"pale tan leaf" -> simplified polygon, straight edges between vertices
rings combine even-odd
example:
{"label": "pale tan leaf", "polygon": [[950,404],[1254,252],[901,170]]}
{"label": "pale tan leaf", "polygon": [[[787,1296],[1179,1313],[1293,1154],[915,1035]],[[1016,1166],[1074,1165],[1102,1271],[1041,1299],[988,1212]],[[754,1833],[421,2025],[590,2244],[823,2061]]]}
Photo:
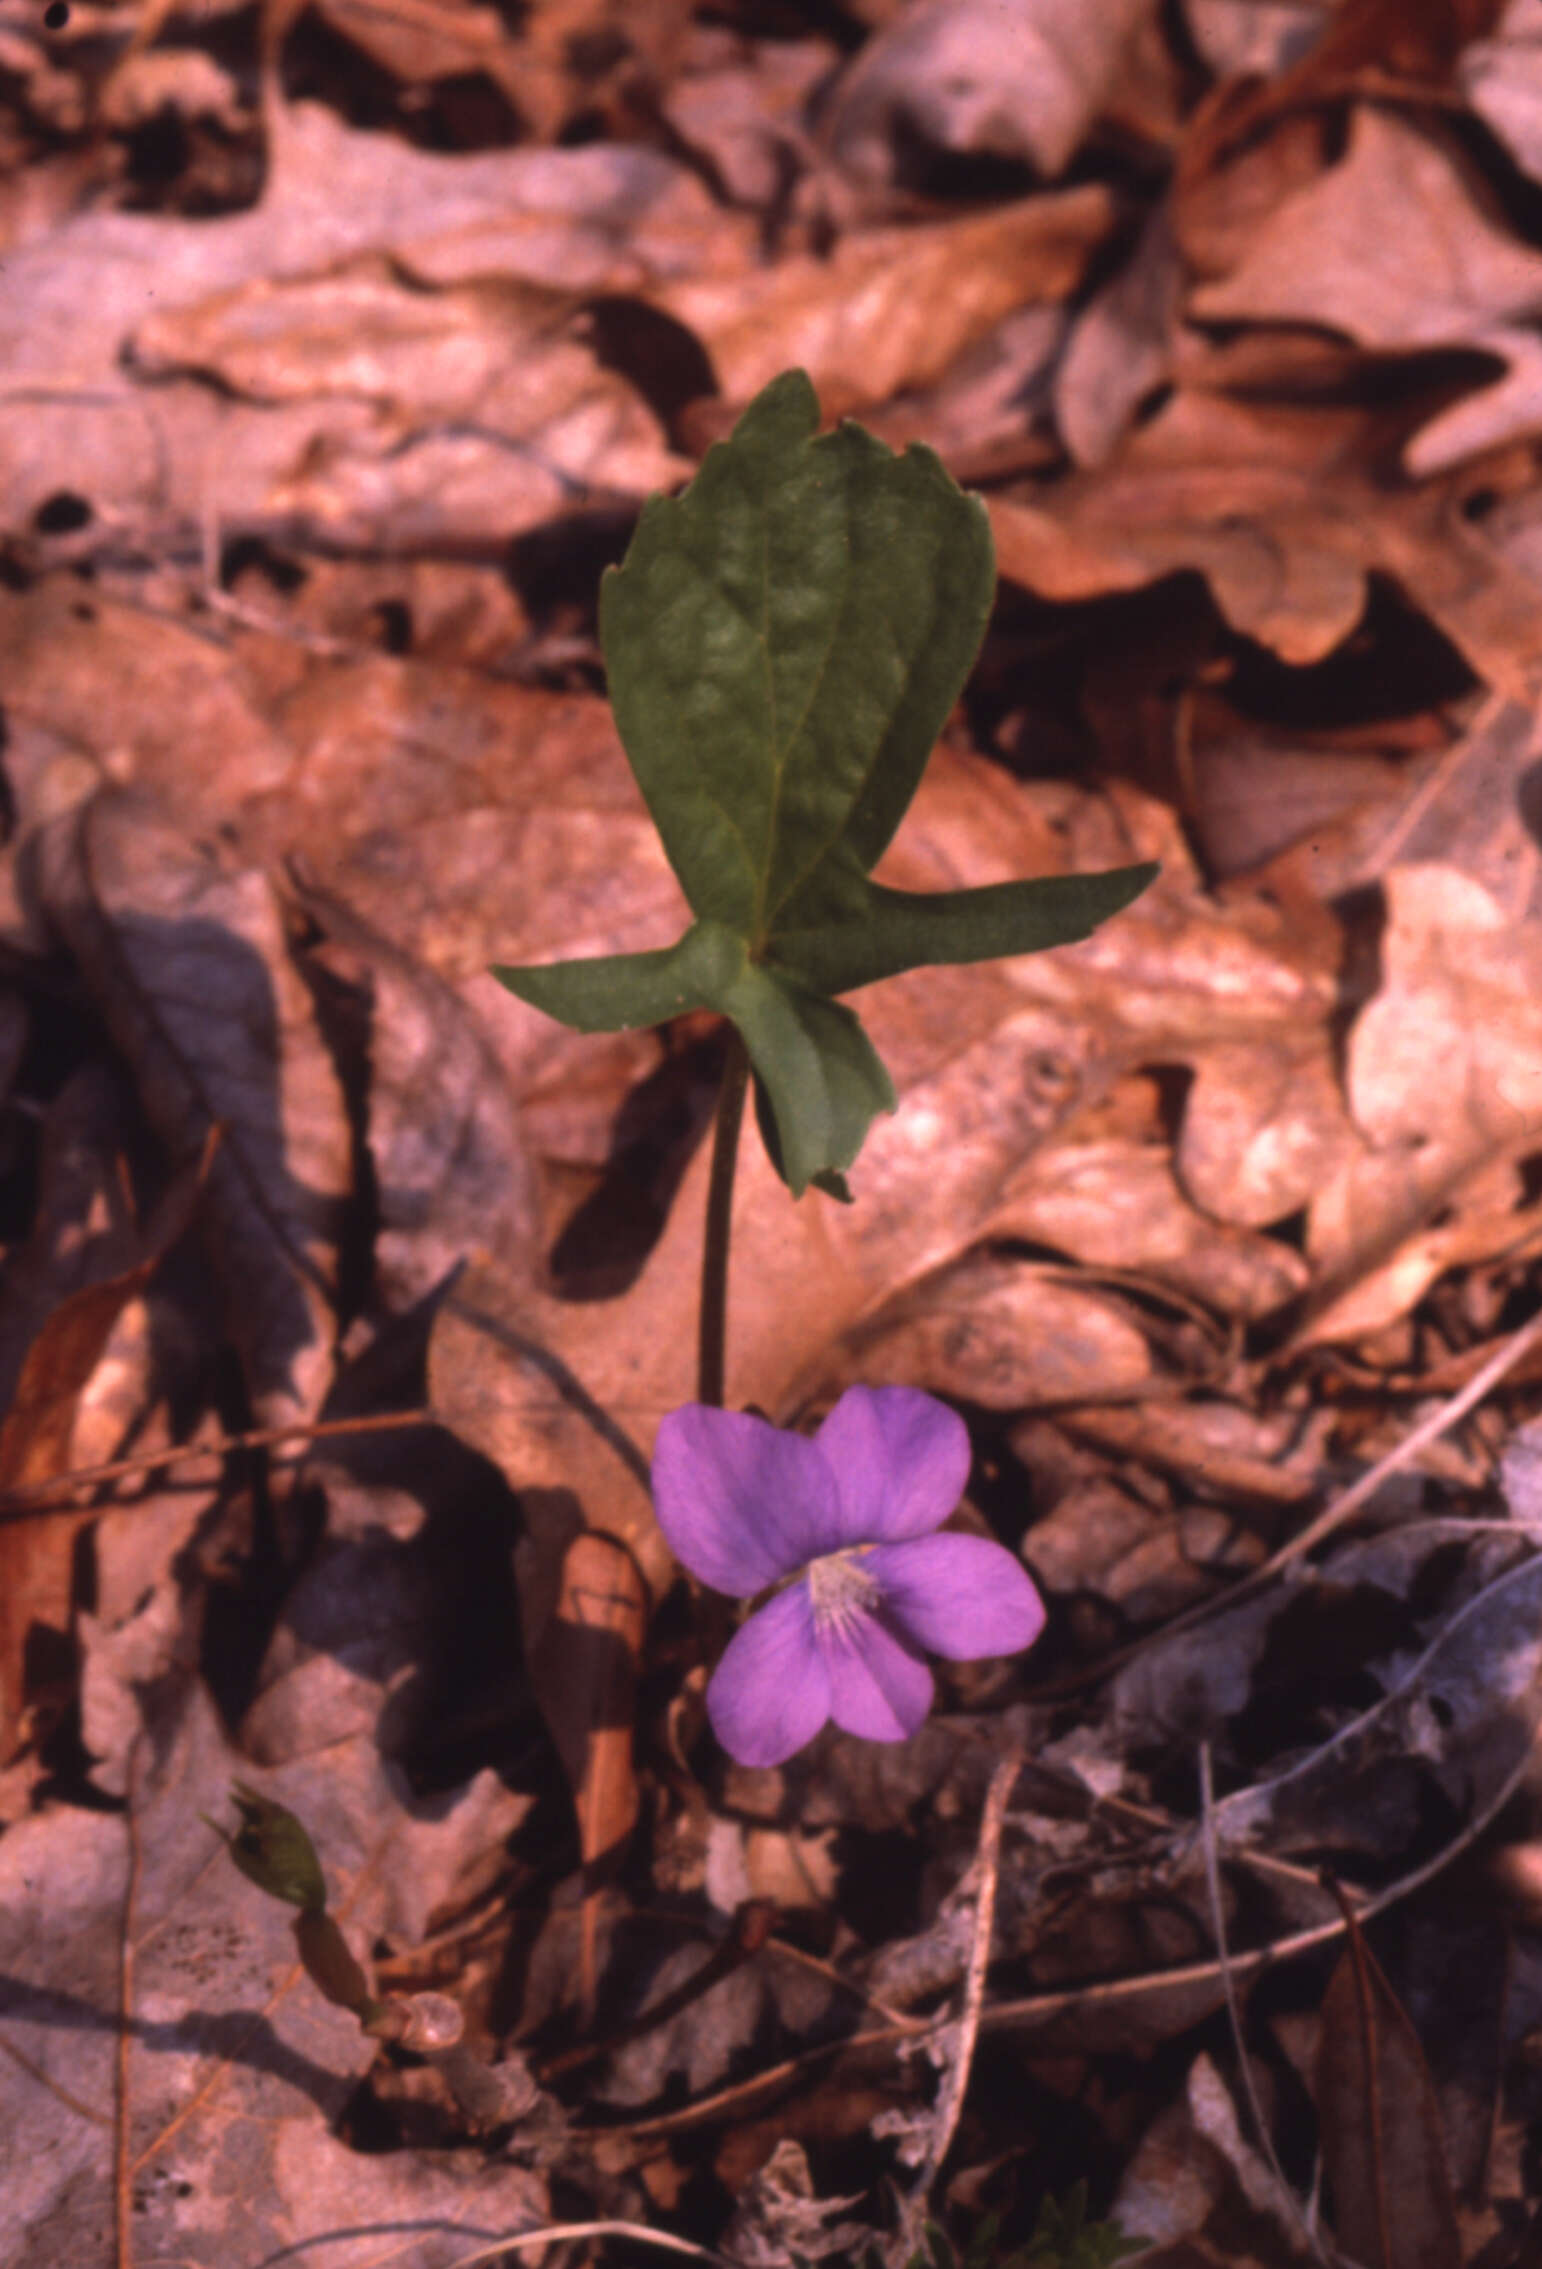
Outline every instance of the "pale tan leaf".
{"label": "pale tan leaf", "polygon": [[1542,174],[1542,7],[1537,0],[1510,0],[1492,37],[1474,42],[1464,51],[1459,68],[1460,82],[1470,104],[1527,174],[1535,178]]}
{"label": "pale tan leaf", "polygon": [[113,2222],[115,2071],[127,1882],[134,1866],[133,1973],[123,2102],[136,2248],[213,2269],[257,2269],[282,2247],[319,2239],[349,2269],[379,2264],[382,2219],[413,2225],[413,2269],[448,2269],[484,2226],[517,2229],[542,2216],[546,2195],[538,2177],[503,2163],[475,2173],[436,2154],[392,2153],[389,2167],[348,2147],[333,2130],[376,2050],[349,2014],[328,2004],[299,1976],[287,1909],[262,1895],[230,1862],[199,1814],[229,1821],[231,1778],[250,1780],[298,1813],[316,1841],[333,1901],[354,1937],[421,1939],[431,1910],[451,1898],[468,1862],[509,1830],[520,1806],[492,1772],[417,1812],[367,1736],[273,1774],[258,1774],[226,1741],[203,1687],[184,1673],[156,1688],[153,1740],[142,1740],[131,1800],[123,1813],[54,1806],[21,1822],[0,1841],[0,1958],[10,1983],[0,2033],[0,2112],[9,2141],[7,2206],[17,2269],[99,2259]]}
{"label": "pale tan leaf", "polygon": [[882,180],[892,172],[905,129],[942,148],[1028,159],[1044,177],[1063,172],[1113,86],[1122,54],[1150,0],[1029,0],[1006,14],[988,0],[924,0],[907,8],[865,46],[840,87],[829,136],[839,162],[861,180]]}
{"label": "pale tan leaf", "polygon": [[958,356],[1028,302],[1061,299],[1072,290],[1117,217],[1114,201],[1102,186],[1087,184],[930,225],[860,231],[841,238],[828,258],[796,253],[765,269],[679,281],[650,296],[702,339],[725,394],[744,402],[791,362],[803,365],[816,383],[825,416],[839,415],[937,381]]}
{"label": "pale tan leaf", "polygon": [[925,1380],[937,1391],[989,1409],[1011,1410],[1110,1397],[1127,1398],[1152,1385],[1155,1367],[1146,1335],[1126,1304],[1096,1288],[1055,1281],[1041,1266],[982,1253],[961,1262],[904,1304],[900,1311],[863,1331],[841,1376],[881,1385]]}
{"label": "pale tan leaf", "polygon": [[566,1771],[577,1817],[584,1879],[576,1999],[585,2017],[592,2013],[598,1980],[596,1924],[600,1897],[614,1883],[638,1814],[639,1794],[632,1752],[637,1683],[648,1610],[646,1588],[633,1555],[610,1535],[592,1530],[576,1536],[563,1556],[555,1611],[530,1647],[530,1682]]}
{"label": "pale tan leaf", "polygon": [[[1299,1256],[1276,1239],[1250,1235],[1245,1227],[1226,1226],[1195,1211],[1175,1180],[1167,1146],[1116,1139],[1059,1145],[1049,1157],[1028,1162],[990,1224],[994,1236],[1015,1235],[1050,1247],[1087,1264],[1134,1271],[1192,1292],[1220,1313],[1252,1319],[1271,1313],[1304,1288],[1307,1272]],[[1271,1127],[1289,1104],[1285,1094],[1259,1096],[1258,1117]],[[1250,1218],[1260,1226],[1294,1209],[1278,1203]],[[1216,1208],[1227,1223],[1239,1221],[1238,1213]],[[1192,1093],[1185,1114],[1185,1127],[1195,1099]],[[1318,1169],[1322,1157],[1313,1143]]]}
{"label": "pale tan leaf", "polygon": [[1328,11],[1327,0],[1184,0],[1184,15],[1198,49],[1208,66],[1219,75],[1238,76],[1256,73],[1268,76],[1282,71],[1301,59],[1320,35]]}
{"label": "pale tan leaf", "polygon": [[[418,152],[395,136],[354,131],[320,105],[298,104],[275,112],[265,197],[256,209],[191,226],[174,217],[110,211],[81,212],[13,253],[0,321],[0,522],[21,528],[49,496],[67,489],[106,521],[122,516],[200,541],[213,511],[279,512],[284,480],[300,479],[307,445],[322,459],[360,460],[331,510],[366,515],[383,506],[382,454],[400,438],[355,396],[291,402],[259,420],[191,378],[145,383],[125,354],[148,309],[164,315],[266,279],[320,273],[368,253],[388,253],[423,285],[452,287],[491,278],[567,292],[635,290],[701,260],[703,239],[737,241],[688,168],[637,145],[452,155]],[[502,441],[462,434],[460,456],[476,458],[456,508],[462,522],[472,514],[477,478],[489,497],[483,527],[501,549],[511,529],[501,510],[527,526],[564,506],[575,478],[622,481],[625,463],[648,484],[669,475],[652,418],[634,392],[591,363],[588,394],[575,410],[543,427],[551,463],[533,460],[520,480],[519,434]],[[456,470],[443,437],[405,485],[422,521],[431,516],[433,482]],[[572,470],[572,449],[604,443],[616,452],[609,473],[596,457]],[[311,508],[300,489],[289,508]]]}
{"label": "pale tan leaf", "polygon": [[1179,1181],[1196,1203],[1223,1221],[1261,1227],[1303,1209],[1360,1150],[1360,1140],[1348,1118],[1329,1032],[1321,1026],[1286,1035],[1239,1039],[1200,1050],[1194,1058],[1194,1082],[1186,1100],[1173,1161]]}
{"label": "pale tan leaf", "polygon": [[222,1284],[231,1335],[244,1356],[254,1409],[272,1422],[314,1413],[331,1372],[331,1292],[341,1212],[352,1184],[351,1141],[341,1083],[321,1036],[311,999],[288,954],[278,907],[266,878],[257,869],[226,868],[131,794],[109,791],[46,832],[39,862],[41,895],[50,918],[66,941],[137,1084],[148,1119],[173,1158],[197,1153],[216,1126],[221,1138],[208,1178],[203,1217]]}
{"label": "pale tan leaf", "polygon": [[1067,448],[1078,466],[1094,467],[1107,459],[1140,403],[1169,375],[1182,276],[1169,218],[1160,206],[1150,218],[1127,262],[1079,316],[1054,380],[1055,413]]}
{"label": "pale tan leaf", "polygon": [[[1191,310],[1203,320],[1295,322],[1332,326],[1365,346],[1384,350],[1473,344],[1506,356],[1520,335],[1504,321],[1528,315],[1542,290],[1542,256],[1497,222],[1491,200],[1456,154],[1426,131],[1379,107],[1355,110],[1348,153],[1316,182],[1287,198],[1254,237],[1246,254],[1230,276],[1201,285],[1191,296]],[[1521,375],[1508,388],[1503,415],[1493,406],[1463,427],[1447,418],[1418,436],[1407,452],[1410,469],[1425,472],[1455,460],[1461,445],[1484,446],[1534,430],[1539,398],[1535,378]],[[1387,214],[1398,214],[1396,230],[1387,228]]]}
{"label": "pale tan leaf", "polygon": [[1185,388],[1095,476],[1073,476],[1048,496],[993,495],[989,501],[1000,572],[1049,599],[1072,600],[1140,587],[1185,566],[1203,573],[1226,620],[1294,666],[1320,661],[1351,633],[1364,609],[1367,573],[1379,568],[1395,577],[1486,682],[1529,705],[1542,681],[1542,638],[1533,582],[1494,551],[1439,486],[1398,496],[1368,476],[1366,454],[1380,444],[1375,414],[1337,404],[1316,408],[1247,402]]}

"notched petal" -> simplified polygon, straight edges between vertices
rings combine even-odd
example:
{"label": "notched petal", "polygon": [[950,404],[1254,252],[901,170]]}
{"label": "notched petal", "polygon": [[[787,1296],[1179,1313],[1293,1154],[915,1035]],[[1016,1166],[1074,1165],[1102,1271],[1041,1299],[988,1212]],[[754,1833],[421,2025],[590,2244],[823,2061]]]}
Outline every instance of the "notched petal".
{"label": "notched petal", "polygon": [[834,1482],[816,1444],[752,1416],[691,1403],[665,1416],[657,1433],[652,1470],[654,1505],[661,1529],[676,1559],[703,1583],[732,1597],[748,1597],[792,1572],[823,1550],[838,1518]]}
{"label": "notched petal", "polygon": [[830,1679],[815,1633],[807,1584],[799,1583],[778,1595],[744,1624],[728,1645],[707,1687],[707,1711],[722,1748],[743,1765],[764,1768],[782,1763],[818,1733],[830,1713]]}
{"label": "notched petal", "polygon": [[959,1415],[932,1396],[912,1388],[856,1386],[845,1392],[814,1437],[833,1473],[839,1494],[840,1543],[888,1543],[923,1536],[938,1528],[959,1503],[968,1475],[971,1454],[968,1431]]}
{"label": "notched petal", "polygon": [[865,1568],[880,1586],[884,1616],[917,1646],[951,1659],[966,1660],[1014,1654],[1031,1645],[1045,1625],[1045,1608],[1023,1566],[1000,1544],[973,1536],[948,1533],[880,1547],[865,1557]]}

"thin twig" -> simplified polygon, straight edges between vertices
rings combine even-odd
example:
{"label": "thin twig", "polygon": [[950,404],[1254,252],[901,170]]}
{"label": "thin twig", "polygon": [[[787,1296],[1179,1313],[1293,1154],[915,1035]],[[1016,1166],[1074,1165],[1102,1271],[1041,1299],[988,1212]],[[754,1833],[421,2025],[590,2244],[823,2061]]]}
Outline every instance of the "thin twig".
{"label": "thin twig", "polygon": [[1344,1524],[1379,1489],[1383,1482],[1413,1459],[1422,1449],[1457,1425],[1542,1338],[1542,1311],[1540,1307],[1530,1320],[1502,1342],[1493,1355],[1451,1399],[1413,1427],[1409,1433],[1300,1532],[1286,1542],[1246,1580],[1258,1585],[1296,1561]]}
{"label": "thin twig", "polygon": [[1129,1661],[1212,1616],[1256,1595],[1281,1573],[1346,1524],[1389,1477],[1409,1463],[1426,1446],[1452,1429],[1542,1340],[1542,1308],[1502,1341],[1491,1357],[1456,1394],[1412,1428],[1408,1434],[1261,1565],[1214,1596],[1198,1602],[1152,1632],[1087,1669],[1035,1688],[1035,1698],[1053,1698],[1103,1682]]}
{"label": "thin twig", "polygon": [[[651,2140],[725,2117],[761,2095],[787,2086],[825,2058],[889,2046],[908,2036],[910,2028],[886,2026],[816,2044],[750,2077],[717,2090],[673,2112],[624,2126],[575,2130],[573,2140]],[[1220,1964],[1211,1960],[993,2004],[981,2012],[980,2029],[989,2032],[1047,2025],[1081,2016],[1091,2007],[1105,2007],[1180,1988],[1213,1985],[1221,1979]],[[1533,1768],[1541,1727],[1488,1802],[1443,1849],[1395,1883],[1363,1899],[1357,1913],[1362,1922],[1386,1910],[1422,1888],[1479,1838]],[[1344,1934],[1345,1922],[1340,1916],[1230,1958],[1234,1977],[1250,1977],[1280,1962],[1329,1944]]]}
{"label": "thin twig", "polygon": [[1316,2258],[1327,2262],[1320,2245],[1281,2165],[1257,2089],[1243,2031],[1241,2007],[1227,1941],[1215,1822],[1212,1758],[1209,1741],[1202,1741],[1199,1748],[1200,1824],[1206,1882],[1222,1986],[1242,2083],[1253,2125],[1279,2195]]}
{"label": "thin twig", "polygon": [[934,2030],[935,2020],[928,2016],[912,2016],[876,1995],[861,1981],[848,1977],[834,1964],[774,1934],[766,1939],[764,1951],[788,1960],[825,1980],[837,1990],[861,2003],[902,2033],[928,2032]]}
{"label": "thin twig", "polygon": [[299,1422],[223,1436],[211,1442],[178,1444],[0,1489],[0,1523],[52,1513],[81,1510],[72,1504],[53,1505],[45,1501],[57,1493],[73,1494],[82,1489],[176,1465],[226,1456],[234,1451],[272,1447],[289,1440],[303,1442],[435,1424],[433,1412],[421,1407],[412,1411],[379,1413],[351,1418]]}
{"label": "thin twig", "polygon": [[1490,695],[1462,736],[1448,747],[1410,795],[1386,832],[1355,869],[1350,882],[1359,888],[1378,880],[1395,859],[1426,813],[1441,798],[1510,705],[1510,696],[1504,692]]}
{"label": "thin twig", "polygon": [[132,2174],[130,2150],[130,2048],[133,2017],[136,1908],[141,1869],[141,1852],[137,1806],[138,1784],[138,1737],[128,1749],[125,1790],[126,1872],[120,1924],[119,2005],[114,2064],[114,2200],[116,2269],[132,2269]]}
{"label": "thin twig", "polygon": [[932,2187],[956,2132],[969,2080],[979,2028],[993,1938],[1002,1832],[1008,1800],[1023,1761],[1021,1752],[1011,1752],[996,1767],[987,1790],[976,1857],[977,1883],[973,1937],[952,2059],[935,2114],[927,2154],[913,2183],[909,2205],[914,2216],[924,2211]]}
{"label": "thin twig", "polygon": [[509,2234],[451,2263],[449,2269],[483,2269],[483,2265],[495,2263],[504,2252],[563,2241],[590,2238],[623,2237],[728,2269],[736,2268],[726,2257],[696,2243],[647,2226],[624,2221],[595,2221],[579,2223],[551,2225],[528,2231]]}

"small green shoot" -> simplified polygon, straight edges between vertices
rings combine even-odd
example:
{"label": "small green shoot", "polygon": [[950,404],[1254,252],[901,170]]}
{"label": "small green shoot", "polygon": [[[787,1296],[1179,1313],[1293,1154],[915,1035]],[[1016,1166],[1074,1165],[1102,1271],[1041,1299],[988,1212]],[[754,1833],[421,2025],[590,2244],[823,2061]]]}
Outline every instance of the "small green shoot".
{"label": "small green shoot", "polygon": [[716,1009],[739,1028],[754,1071],[759,1122],[772,1160],[795,1197],[813,1183],[838,1197],[875,1114],[895,1108],[894,1086],[855,1014],[834,997],[912,968],[1029,952],[1083,938],[1147,887],[1154,865],[917,895],[873,884],[870,871],[893,836],[975,657],[991,606],[995,569],[987,515],[924,446],[897,456],[853,421],[819,436],[819,404],[807,375],[793,369],[769,384],[679,497],[648,500],[624,563],[602,585],[600,626],[615,717],[631,764],[695,920],[676,944],[662,950],[494,971],[522,999],[583,1032],[652,1025],[691,1009]]}

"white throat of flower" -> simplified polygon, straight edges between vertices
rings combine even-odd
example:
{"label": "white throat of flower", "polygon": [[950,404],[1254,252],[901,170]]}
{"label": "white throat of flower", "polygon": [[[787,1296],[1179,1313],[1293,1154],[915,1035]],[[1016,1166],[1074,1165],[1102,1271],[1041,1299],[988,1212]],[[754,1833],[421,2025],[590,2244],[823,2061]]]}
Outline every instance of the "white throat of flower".
{"label": "white throat of flower", "polygon": [[877,1605],[880,1588],[874,1576],[859,1561],[871,1547],[861,1545],[822,1556],[808,1563],[806,1572],[816,1632],[844,1640]]}

